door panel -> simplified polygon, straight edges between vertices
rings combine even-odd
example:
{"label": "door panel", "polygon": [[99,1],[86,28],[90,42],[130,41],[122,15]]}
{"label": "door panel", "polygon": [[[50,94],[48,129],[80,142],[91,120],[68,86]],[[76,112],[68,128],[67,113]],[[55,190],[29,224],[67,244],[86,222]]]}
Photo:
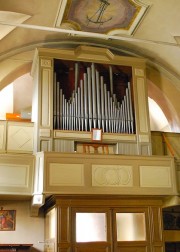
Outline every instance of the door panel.
{"label": "door panel", "polygon": [[116,247],[118,248],[114,251],[119,252],[148,252],[148,250],[149,252],[148,247],[144,246],[146,247],[142,247],[135,246],[131,247]]}
{"label": "door panel", "polygon": [[90,243],[85,243],[83,244],[76,244],[73,250],[73,252],[111,252],[111,245],[106,243],[107,244],[98,243],[88,244]]}

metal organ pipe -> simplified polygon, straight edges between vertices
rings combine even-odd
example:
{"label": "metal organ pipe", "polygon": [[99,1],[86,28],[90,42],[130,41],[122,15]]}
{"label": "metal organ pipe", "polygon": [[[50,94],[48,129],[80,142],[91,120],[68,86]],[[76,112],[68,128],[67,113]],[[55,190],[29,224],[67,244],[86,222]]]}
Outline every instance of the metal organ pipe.
{"label": "metal organ pipe", "polygon": [[59,126],[60,119],[59,121],[60,115],[60,84],[61,83],[57,82],[57,88],[56,93],[57,91],[56,95],[56,99],[57,105],[56,103],[57,112],[56,110],[57,116],[57,125],[58,129],[60,125]]}
{"label": "metal organ pipe", "polygon": [[63,99],[62,101],[63,93],[61,92],[63,92],[61,88],[60,89],[60,116],[59,120],[60,124],[60,128],[62,129],[62,124],[63,124],[62,120],[63,108],[63,102],[62,104]]}
{"label": "metal organ pipe", "polygon": [[89,117],[89,128],[91,132],[92,126],[92,90],[91,75],[91,68],[88,67],[87,69],[88,85],[88,101]]}
{"label": "metal organ pipe", "polygon": [[72,130],[76,130],[76,126],[75,128],[76,122],[76,116],[75,112],[76,114],[75,100],[75,94],[73,95],[72,104],[72,118],[73,116],[72,123]]}
{"label": "metal organ pipe", "polygon": [[56,77],[56,73],[54,73],[53,89],[53,122],[54,128],[57,128],[57,108],[56,110],[57,102],[56,96],[57,90],[57,84]]}
{"label": "metal organ pipe", "polygon": [[100,106],[101,108],[100,99],[100,86],[99,81],[100,81],[99,77],[99,73],[96,69],[96,91],[97,105],[97,116],[98,124],[98,128],[101,128],[101,111]]}
{"label": "metal organ pipe", "polygon": [[87,86],[88,88],[87,83],[87,75],[88,74],[84,73],[84,111],[85,125],[85,131],[89,130],[88,129],[88,101]]}
{"label": "metal organ pipe", "polygon": [[77,113],[78,119],[78,130],[80,131],[81,130],[80,125],[81,127],[81,120],[80,115],[81,117],[80,110],[80,87],[78,87],[77,96],[77,103],[78,101],[77,107],[78,115]]}
{"label": "metal organ pipe", "polygon": [[75,96],[75,130],[78,130],[78,94],[76,91]]}
{"label": "metal organ pipe", "polygon": [[80,109],[81,107],[81,113],[80,111],[81,115],[81,130],[84,131],[84,89],[83,80],[80,80],[80,102],[81,100],[80,105],[81,103],[80,107],[81,105]]}
{"label": "metal organ pipe", "polygon": [[108,104],[107,91],[107,87],[105,83],[104,85],[104,91],[105,105],[105,118],[106,128],[106,132],[110,131],[109,130],[108,123],[108,118],[109,120],[108,115]]}
{"label": "metal organ pipe", "polygon": [[107,91],[107,113],[108,123],[109,131],[107,132],[111,132],[111,121],[110,112],[111,114],[110,105],[110,91]]}
{"label": "metal organ pipe", "polygon": [[92,93],[93,109],[93,127],[96,128],[97,126],[96,127],[97,117],[97,109],[96,104],[97,106],[96,99],[96,84],[95,80],[96,82],[95,73],[95,65],[93,62],[91,66],[91,70],[92,86]]}
{"label": "metal organ pipe", "polygon": [[112,97],[113,95],[113,77],[112,66],[109,66],[109,70],[110,82],[110,93]]}
{"label": "metal organ pipe", "polygon": [[68,101],[65,97],[61,84],[57,80],[56,72],[54,75],[53,92],[54,99],[53,102],[53,121],[55,129],[70,130],[87,131],[91,131],[92,127],[95,128],[97,127],[102,129],[103,132],[117,133],[126,133],[130,134],[134,133],[134,126],[133,109],[131,95],[131,86],[128,81],[124,96],[122,101],[117,101],[116,94],[113,94],[113,79],[112,66],[109,67],[110,81],[110,90],[108,90],[108,85],[104,81],[104,77],[100,75],[93,62],[90,67],[87,67],[86,71],[83,75],[82,79],[78,82],[78,75],[79,77],[78,68],[79,68],[78,63],[75,63],[75,89],[72,94]]}
{"label": "metal organ pipe", "polygon": [[79,64],[77,63],[75,63],[75,92],[77,92],[78,83],[78,79],[79,73],[78,75],[79,71]]}
{"label": "metal organ pipe", "polygon": [[133,120],[134,122],[133,115],[132,104],[131,93],[131,89],[130,82],[128,82],[128,86],[129,100],[130,113],[130,117],[131,129],[131,133],[135,132],[134,131],[134,126],[133,128],[134,123]]}
{"label": "metal organ pipe", "polygon": [[104,101],[104,83],[103,76],[100,77],[100,81],[101,85],[100,83],[101,87],[100,89],[101,95],[101,111],[102,125],[102,131],[105,132],[105,122],[104,124],[105,120],[105,113],[104,106],[105,108],[104,104],[105,106]]}

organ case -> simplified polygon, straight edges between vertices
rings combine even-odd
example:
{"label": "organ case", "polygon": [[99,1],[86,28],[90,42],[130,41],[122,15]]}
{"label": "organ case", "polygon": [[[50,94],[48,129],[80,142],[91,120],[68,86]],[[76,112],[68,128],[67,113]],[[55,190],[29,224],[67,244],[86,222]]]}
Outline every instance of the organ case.
{"label": "organ case", "polygon": [[72,49],[49,49],[41,48],[36,51],[32,72],[34,79],[36,94],[34,98],[32,116],[35,126],[36,135],[35,138],[35,149],[38,151],[73,151],[74,147],[76,141],[80,141],[91,142],[91,136],[90,138],[92,128],[98,128],[102,129],[103,135],[102,141],[116,144],[116,153],[125,154],[150,154],[151,152],[149,121],[147,101],[147,94],[145,70],[145,60],[132,57],[119,56],[104,48],[99,48],[91,47],[81,46]]}

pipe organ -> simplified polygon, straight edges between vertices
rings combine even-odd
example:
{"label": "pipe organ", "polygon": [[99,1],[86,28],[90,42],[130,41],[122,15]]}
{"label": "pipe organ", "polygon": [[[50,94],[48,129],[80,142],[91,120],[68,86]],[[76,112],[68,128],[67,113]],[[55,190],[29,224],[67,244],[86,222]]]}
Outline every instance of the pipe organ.
{"label": "pipe organ", "polygon": [[[103,132],[116,133],[120,133],[135,134],[135,127],[133,102],[131,88],[131,83],[127,76],[126,81],[123,82],[123,87],[121,92],[117,92],[119,83],[117,77],[121,75],[122,70],[117,69],[113,71],[113,66],[109,65],[105,65],[105,72],[99,64],[91,63],[86,63],[86,65],[80,62],[73,62],[74,65],[68,68],[64,69],[63,64],[58,67],[61,67],[61,72],[55,70],[54,74],[53,93],[53,119],[54,129],[78,131],[91,131],[92,128],[97,128],[102,129]],[[69,76],[73,74],[73,77]]]}
{"label": "pipe organ", "polygon": [[145,59],[127,56],[122,56],[105,48],[85,46],[82,45],[71,48],[39,48],[36,50],[32,68],[32,75],[34,79],[34,92],[32,108],[32,120],[34,123],[34,151],[41,151],[74,152],[78,143],[84,143],[93,142],[91,128],[98,128],[102,130],[102,144],[106,144],[113,145],[113,153],[131,155],[151,155],[151,144],[148,108],[148,101],[146,79],[146,69]]}

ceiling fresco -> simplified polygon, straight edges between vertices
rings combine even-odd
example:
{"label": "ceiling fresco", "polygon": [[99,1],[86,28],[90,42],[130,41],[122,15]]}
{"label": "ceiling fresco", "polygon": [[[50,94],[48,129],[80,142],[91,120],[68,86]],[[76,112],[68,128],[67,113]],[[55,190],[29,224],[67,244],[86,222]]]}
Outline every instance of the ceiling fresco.
{"label": "ceiling fresco", "polygon": [[148,7],[139,3],[138,1],[128,0],[90,0],[92,1],[86,0],[69,0],[67,2],[63,18],[62,19],[62,24],[67,23],[71,24],[74,29],[89,32],[93,32],[111,34],[111,35],[121,33],[128,34],[132,34],[132,33],[144,15]]}

